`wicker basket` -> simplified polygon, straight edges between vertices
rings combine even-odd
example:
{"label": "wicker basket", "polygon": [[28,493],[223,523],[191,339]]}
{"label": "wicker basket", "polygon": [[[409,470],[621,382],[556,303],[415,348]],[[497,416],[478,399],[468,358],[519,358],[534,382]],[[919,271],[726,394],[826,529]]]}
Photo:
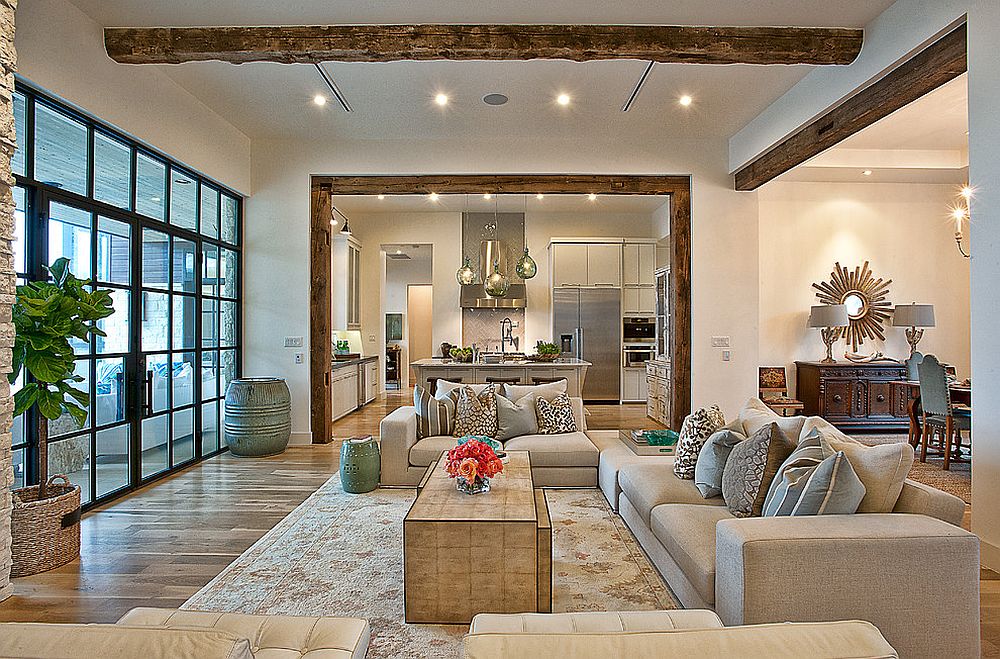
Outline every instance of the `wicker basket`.
{"label": "wicker basket", "polygon": [[[72,485],[65,475],[55,475],[48,480],[48,498],[38,500],[38,485],[13,490],[13,506],[11,530],[13,562],[11,576],[16,577],[26,576],[49,570],[65,564],[80,556],[80,520],[81,490],[78,485]],[[54,484],[61,479],[64,484]]]}

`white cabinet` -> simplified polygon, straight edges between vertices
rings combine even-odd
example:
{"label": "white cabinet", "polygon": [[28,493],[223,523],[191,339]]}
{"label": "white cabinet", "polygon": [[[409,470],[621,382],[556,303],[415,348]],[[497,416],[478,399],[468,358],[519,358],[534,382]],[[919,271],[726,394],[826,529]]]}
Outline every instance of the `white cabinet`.
{"label": "white cabinet", "polygon": [[360,303],[360,272],[361,250],[360,245],[355,243],[348,243],[348,266],[347,325],[347,329],[360,329],[361,322]]}
{"label": "white cabinet", "polygon": [[356,363],[349,366],[343,366],[333,369],[331,383],[332,411],[334,420],[338,419],[355,410],[359,407],[359,367]]}
{"label": "white cabinet", "polygon": [[623,316],[651,316],[655,315],[656,298],[655,287],[627,286],[623,288],[622,303]]}
{"label": "white cabinet", "polygon": [[372,402],[377,398],[379,386],[379,369],[378,360],[373,360],[364,363],[365,379],[365,404]]}
{"label": "white cabinet", "polygon": [[647,396],[646,374],[644,369],[634,368],[625,368],[623,372],[622,402],[646,402]]}
{"label": "white cabinet", "polygon": [[621,286],[621,243],[593,243],[587,245],[587,283],[591,286],[611,286],[616,287]]}
{"label": "white cabinet", "polygon": [[626,286],[632,285],[639,286],[651,286],[655,284],[654,277],[656,248],[654,243],[627,243],[623,245],[622,256],[623,269],[622,284]]}
{"label": "white cabinet", "polygon": [[585,286],[588,282],[588,246],[583,243],[558,243],[552,245],[552,258],[553,286]]}
{"label": "white cabinet", "polygon": [[361,319],[361,244],[352,236],[337,233],[333,235],[331,273],[331,320],[333,329],[360,329]]}

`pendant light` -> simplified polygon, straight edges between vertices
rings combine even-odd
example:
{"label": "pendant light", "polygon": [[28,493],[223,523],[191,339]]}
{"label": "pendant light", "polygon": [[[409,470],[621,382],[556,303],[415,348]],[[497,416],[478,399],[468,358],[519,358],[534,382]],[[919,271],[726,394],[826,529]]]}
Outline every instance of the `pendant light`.
{"label": "pendant light", "polygon": [[[476,279],[476,273],[471,266],[470,258],[465,257],[462,266],[456,271],[456,279],[460,285],[470,285],[475,283]],[[468,195],[465,195],[465,207],[466,215],[468,212]]]}
{"label": "pendant light", "polygon": [[[523,254],[516,263],[515,270],[517,276],[523,280],[532,279],[537,273],[537,263],[531,258],[527,245],[525,245]],[[527,211],[527,199],[525,195],[524,200],[525,211],[523,216],[526,218]]]}
{"label": "pendant light", "polygon": [[[486,293],[489,297],[500,298],[504,297],[507,293],[510,287],[510,283],[506,275],[500,272],[499,265],[499,261],[495,260],[493,266],[493,272],[484,280],[484,288]],[[498,215],[499,194],[498,194],[495,204],[494,226],[499,232]]]}

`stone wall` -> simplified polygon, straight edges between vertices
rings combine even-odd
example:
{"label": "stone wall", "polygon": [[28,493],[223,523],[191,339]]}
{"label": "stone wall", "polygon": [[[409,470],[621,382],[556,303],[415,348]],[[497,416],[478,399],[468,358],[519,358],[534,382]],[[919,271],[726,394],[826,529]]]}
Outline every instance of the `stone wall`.
{"label": "stone wall", "polygon": [[14,222],[14,204],[11,192],[13,181],[10,165],[16,142],[12,100],[16,62],[14,40],[16,0],[0,0],[0,376],[0,470],[0,601],[11,594],[9,575],[11,562],[10,543],[10,512],[12,507],[10,489],[13,479],[11,451],[12,400],[6,374],[11,371],[11,350],[14,338],[14,330],[11,320],[11,307],[14,298],[15,282],[11,244]]}

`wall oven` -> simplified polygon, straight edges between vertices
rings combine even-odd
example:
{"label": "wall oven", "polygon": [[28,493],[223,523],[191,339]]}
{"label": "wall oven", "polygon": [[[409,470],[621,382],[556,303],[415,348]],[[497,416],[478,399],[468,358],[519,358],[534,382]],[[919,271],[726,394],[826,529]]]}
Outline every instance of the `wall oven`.
{"label": "wall oven", "polygon": [[622,336],[625,344],[645,344],[654,345],[656,341],[656,332],[654,318],[646,317],[627,317],[623,319],[623,329]]}
{"label": "wall oven", "polygon": [[656,354],[655,346],[651,344],[647,345],[637,345],[626,345],[623,350],[623,364],[625,368],[645,368],[645,363],[655,358]]}

